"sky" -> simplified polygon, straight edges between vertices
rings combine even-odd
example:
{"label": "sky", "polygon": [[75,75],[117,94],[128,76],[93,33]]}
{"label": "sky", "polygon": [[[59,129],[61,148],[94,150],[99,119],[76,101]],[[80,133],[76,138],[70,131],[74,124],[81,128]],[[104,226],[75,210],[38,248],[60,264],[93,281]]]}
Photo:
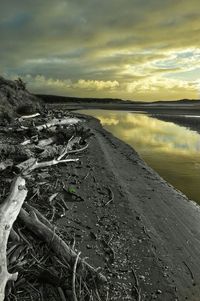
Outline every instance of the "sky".
{"label": "sky", "polygon": [[200,0],[43,0],[5,0],[1,2],[0,15],[0,74],[7,78],[14,79],[20,76],[26,83],[30,92],[70,96],[102,98],[102,97],[149,101],[184,99],[182,98],[200,99]]}

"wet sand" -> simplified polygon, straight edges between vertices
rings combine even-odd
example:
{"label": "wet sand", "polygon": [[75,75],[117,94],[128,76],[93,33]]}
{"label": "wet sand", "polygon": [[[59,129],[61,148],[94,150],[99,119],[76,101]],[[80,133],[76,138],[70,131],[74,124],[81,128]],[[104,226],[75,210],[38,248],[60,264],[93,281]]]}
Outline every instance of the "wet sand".
{"label": "wet sand", "polygon": [[[133,270],[137,276],[142,300],[199,300],[200,288],[200,207],[188,200],[182,193],[178,191],[161,178],[158,174],[145,164],[134,150],[102,128],[98,121],[91,117],[86,117],[89,126],[93,129],[94,135],[91,141],[87,156],[83,161],[82,171],[89,173],[80,189],[85,197],[86,202],[77,206],[77,214],[83,214],[90,225],[90,231],[94,232],[94,237],[98,237],[98,233],[109,236],[111,251],[106,252],[102,244],[102,240],[98,242],[100,246],[104,251],[101,256],[94,251],[98,239],[91,240],[83,239],[89,243],[89,249],[80,244],[83,253],[90,258],[93,263],[98,262],[109,278],[112,288],[110,294],[111,300],[126,300],[125,295],[131,300],[131,294],[138,298],[133,290],[134,278]],[[110,190],[114,199],[109,202],[110,198]],[[78,171],[77,176],[81,176]],[[105,199],[107,194],[107,202]]]}
{"label": "wet sand", "polygon": [[200,132],[200,112],[197,111],[196,113],[195,111],[193,116],[187,115],[187,111],[183,116],[179,111],[177,115],[162,114],[152,114],[151,116],[158,119],[168,122],[172,122],[185,127],[190,128],[190,129],[198,132],[199,134]]}

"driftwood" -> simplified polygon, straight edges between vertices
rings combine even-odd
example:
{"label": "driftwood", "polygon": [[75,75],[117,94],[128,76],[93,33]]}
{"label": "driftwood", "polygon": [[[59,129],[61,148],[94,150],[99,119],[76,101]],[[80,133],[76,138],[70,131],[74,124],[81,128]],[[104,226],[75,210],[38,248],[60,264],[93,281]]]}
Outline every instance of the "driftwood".
{"label": "driftwood", "polygon": [[77,256],[77,253],[72,249],[53,231],[47,226],[48,221],[44,223],[45,217],[42,217],[43,222],[42,220],[41,222],[41,212],[39,216],[37,215],[34,209],[29,213],[28,213],[23,209],[22,208],[19,214],[19,217],[24,223],[28,229],[39,237],[48,244],[51,248],[61,260],[63,260],[70,264],[74,264],[78,257],[78,267],[94,276],[94,278],[95,278],[101,282],[105,283],[107,280],[105,276],[98,272],[98,270],[93,267],[84,260]]}
{"label": "driftwood", "polygon": [[46,146],[44,150],[38,155],[39,159],[44,159],[49,158],[56,157],[61,153],[63,149],[63,145],[57,145],[49,146],[51,145],[47,146]]}
{"label": "driftwood", "polygon": [[38,142],[38,146],[43,148],[44,147],[49,145],[55,142],[56,142],[57,139],[55,135],[54,137],[46,138],[48,139],[43,139],[39,141]]}
{"label": "driftwood", "polygon": [[25,146],[31,143],[31,140],[29,139],[27,140],[26,140],[20,143],[20,145]]}
{"label": "driftwood", "polygon": [[66,117],[62,119],[56,119],[56,118],[52,120],[45,124],[37,126],[36,127],[37,130],[40,131],[44,129],[47,129],[56,125],[64,125],[68,124],[70,125],[77,124],[82,121],[81,120],[77,118],[73,117],[74,118],[70,117]]}
{"label": "driftwood", "polygon": [[60,160],[73,149],[74,145],[75,145],[79,143],[81,138],[80,137],[76,137],[72,136],[69,140],[66,147],[64,148],[62,152],[58,158],[58,160]]}
{"label": "driftwood", "polygon": [[[34,143],[37,142],[37,147],[41,148],[41,149],[47,146],[52,144],[52,143],[56,142],[57,138],[56,136],[45,139],[39,140],[38,142],[38,135],[37,137],[35,136],[30,139],[28,139],[20,143],[20,145],[25,146],[30,144],[34,142]],[[33,148],[33,145],[32,146]]]}
{"label": "driftwood", "polygon": [[36,113],[34,114],[21,116],[18,120],[21,121],[25,119],[28,119],[33,118],[41,115],[39,114],[41,113]]}
{"label": "driftwood", "polygon": [[11,186],[10,192],[7,198],[1,203],[0,208],[0,301],[3,301],[5,296],[5,289],[6,285],[9,280],[17,280],[18,273],[10,274],[7,269],[7,260],[6,255],[7,243],[10,232],[12,228],[13,224],[17,217],[24,201],[27,195],[27,191],[25,187],[25,180],[21,176],[17,176],[19,177],[15,178]]}
{"label": "driftwood", "polygon": [[29,174],[32,171],[39,168],[43,168],[55,165],[62,163],[74,162],[78,162],[80,160],[78,159],[66,159],[62,160],[58,158],[59,159],[55,159],[48,161],[38,162],[37,159],[33,158],[31,158],[17,165],[17,167],[21,170],[23,175]]}
{"label": "driftwood", "polygon": [[[5,296],[5,288],[8,281],[17,279],[17,273],[11,275],[7,269],[6,249],[9,235],[12,240],[16,242],[20,242],[20,238],[12,227],[14,222],[18,216],[24,223],[29,230],[47,242],[50,247],[64,264],[69,263],[73,268],[73,292],[74,300],[76,300],[75,283],[76,275],[79,271],[86,276],[90,275],[100,282],[104,283],[108,280],[96,269],[89,264],[83,259],[58,236],[55,232],[55,228],[39,211],[25,203],[25,209],[21,208],[27,194],[25,186],[25,179],[21,176],[26,176],[36,169],[43,168],[63,163],[80,161],[76,159],[65,158],[67,155],[81,152],[87,148],[88,144],[81,146],[80,142],[86,140],[75,130],[75,136],[69,137],[74,134],[69,131],[66,137],[66,129],[60,133],[58,141],[63,141],[68,140],[67,146],[58,145],[48,146],[57,140],[56,133],[58,129],[57,126],[64,125],[77,125],[81,120],[77,118],[67,117],[61,119],[54,119],[45,124],[34,127],[37,132],[50,128],[55,130],[51,138],[43,139],[38,142],[38,135],[33,136],[29,139],[16,146],[4,145],[0,145],[0,151],[3,154],[16,154],[29,159],[22,162],[16,166],[19,170],[21,175],[16,178],[13,182],[10,193],[6,200],[0,204],[0,301],[3,301]],[[5,160],[0,163],[0,169],[5,169],[7,165]],[[33,151],[38,149],[43,152],[36,155]],[[48,161],[42,161],[46,157],[55,158]],[[27,116],[22,116],[20,120],[26,119]],[[28,118],[31,118],[38,116],[34,114]],[[38,145],[32,144],[32,142],[37,142]],[[23,127],[26,131],[29,128]]]}
{"label": "driftwood", "polygon": [[28,144],[31,144],[37,142],[38,142],[38,135],[36,135],[32,137],[31,138],[24,141],[19,144],[23,146],[24,146],[29,145],[28,148],[29,147],[30,147],[34,148],[35,146],[36,145],[31,145],[31,146]]}
{"label": "driftwood", "polygon": [[[74,147],[74,143],[72,146],[72,141],[69,143],[71,144],[70,146],[66,146],[64,149],[62,145],[60,145],[46,146],[43,152],[39,154],[39,158],[41,159],[45,159],[45,158],[58,156],[59,154],[62,155],[72,154],[79,153],[83,151],[88,148],[88,144],[80,148],[77,148],[73,149]],[[74,139],[73,142],[77,142],[78,141]]]}
{"label": "driftwood", "polygon": [[76,280],[76,271],[79,257],[80,257],[81,252],[79,252],[75,261],[73,271],[72,286],[73,297],[73,301],[79,301],[77,300],[76,291],[76,282],[75,284]]}
{"label": "driftwood", "polygon": [[62,158],[68,154],[78,152],[85,150],[88,146],[89,145],[87,145],[80,149],[74,150],[73,149],[74,146],[80,142],[81,138],[82,137],[76,137],[72,136],[69,140],[66,146],[66,147],[63,148],[60,154],[57,159],[54,159],[49,161],[37,162],[39,161],[35,158],[30,158],[27,160],[18,164],[17,167],[21,170],[23,174],[27,174],[34,170],[38,168],[42,168],[59,164],[59,163],[76,162],[80,160],[78,159],[64,159]]}
{"label": "driftwood", "polygon": [[14,166],[13,165],[13,161],[11,159],[7,159],[1,162],[0,163],[0,171],[4,170],[8,167]]}

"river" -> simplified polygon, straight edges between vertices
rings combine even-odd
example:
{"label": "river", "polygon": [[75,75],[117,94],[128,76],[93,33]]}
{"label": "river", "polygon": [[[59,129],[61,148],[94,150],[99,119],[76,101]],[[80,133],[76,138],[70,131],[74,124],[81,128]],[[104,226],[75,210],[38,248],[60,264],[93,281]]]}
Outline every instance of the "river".
{"label": "river", "polygon": [[141,114],[130,112],[99,110],[81,110],[80,113],[82,113],[93,116],[99,119],[104,127],[115,136],[127,143],[135,149],[147,164],[160,174],[161,176],[176,188],[184,193],[188,198],[193,200],[200,204],[200,135],[196,132],[169,122],[160,121],[145,114]]}

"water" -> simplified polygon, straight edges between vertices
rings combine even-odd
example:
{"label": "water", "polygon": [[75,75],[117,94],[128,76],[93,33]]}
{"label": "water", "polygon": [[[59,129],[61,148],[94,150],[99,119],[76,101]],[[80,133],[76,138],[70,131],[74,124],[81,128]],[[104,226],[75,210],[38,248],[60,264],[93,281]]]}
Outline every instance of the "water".
{"label": "water", "polygon": [[194,131],[179,126],[172,123],[161,121],[150,117],[144,114],[138,114],[130,112],[111,111],[101,110],[82,110],[79,112],[93,116],[99,119],[104,127],[114,135],[127,143],[133,147],[147,163],[150,166],[155,170],[165,179],[175,187],[181,191],[191,199],[200,204],[200,135]]}

